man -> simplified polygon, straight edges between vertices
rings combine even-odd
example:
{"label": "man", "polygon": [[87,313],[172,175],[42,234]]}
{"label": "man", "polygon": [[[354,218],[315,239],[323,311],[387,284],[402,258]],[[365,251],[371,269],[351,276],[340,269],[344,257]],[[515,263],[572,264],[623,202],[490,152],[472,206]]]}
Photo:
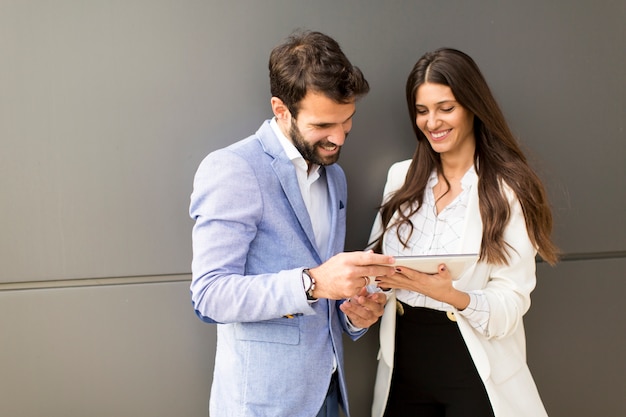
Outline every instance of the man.
{"label": "man", "polygon": [[207,156],[197,170],[189,213],[196,222],[193,230],[192,299],[196,314],[206,322],[217,323],[217,346],[210,409],[211,417],[230,416],[339,416],[339,402],[349,416],[344,373],[342,331],[357,340],[383,313],[385,294],[367,292],[368,276],[393,275],[393,258],[371,252],[343,253],[347,191],[345,175],[336,162],[343,144],[351,128],[357,100],[368,92],[369,86],[360,70],[348,61],[336,41],[320,32],[295,33],[272,51],[269,63],[273,119],[266,121],[254,135]]}

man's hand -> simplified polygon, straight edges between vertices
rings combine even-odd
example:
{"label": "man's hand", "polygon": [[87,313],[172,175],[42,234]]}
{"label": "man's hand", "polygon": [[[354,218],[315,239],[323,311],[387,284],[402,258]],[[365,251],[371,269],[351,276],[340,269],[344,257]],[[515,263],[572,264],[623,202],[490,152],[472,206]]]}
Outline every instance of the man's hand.
{"label": "man's hand", "polygon": [[383,314],[386,301],[386,295],[380,292],[374,293],[368,293],[367,289],[363,287],[357,296],[351,298],[340,305],[340,309],[344,312],[354,326],[360,328],[367,328],[374,324]]}
{"label": "man's hand", "polygon": [[370,283],[368,277],[391,276],[395,273],[393,256],[376,254],[372,251],[360,252],[346,252],[337,254],[324,263],[315,268],[310,268],[309,273],[316,283],[313,296],[317,298],[324,298],[337,300],[352,297],[360,293],[362,289]]}

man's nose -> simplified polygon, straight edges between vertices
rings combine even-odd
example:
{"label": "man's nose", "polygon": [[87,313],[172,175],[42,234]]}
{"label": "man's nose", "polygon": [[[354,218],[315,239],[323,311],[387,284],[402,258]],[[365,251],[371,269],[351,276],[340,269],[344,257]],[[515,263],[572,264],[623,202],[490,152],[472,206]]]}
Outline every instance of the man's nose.
{"label": "man's nose", "polygon": [[334,144],[339,146],[343,146],[343,145],[348,134],[348,133],[344,128],[342,125],[338,125],[338,126],[334,128],[328,137],[328,140]]}

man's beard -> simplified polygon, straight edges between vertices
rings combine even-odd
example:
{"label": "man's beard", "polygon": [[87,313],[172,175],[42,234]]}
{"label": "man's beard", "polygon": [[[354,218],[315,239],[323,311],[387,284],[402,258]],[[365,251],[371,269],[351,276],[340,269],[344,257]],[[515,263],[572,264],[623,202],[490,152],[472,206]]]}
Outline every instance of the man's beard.
{"label": "man's beard", "polygon": [[339,145],[336,154],[324,157],[318,154],[317,150],[317,146],[323,146],[330,143],[329,141],[315,142],[317,143],[311,144],[307,143],[297,127],[294,118],[292,121],[289,133],[291,141],[302,156],[307,162],[323,166],[330,165],[338,161],[341,148]]}

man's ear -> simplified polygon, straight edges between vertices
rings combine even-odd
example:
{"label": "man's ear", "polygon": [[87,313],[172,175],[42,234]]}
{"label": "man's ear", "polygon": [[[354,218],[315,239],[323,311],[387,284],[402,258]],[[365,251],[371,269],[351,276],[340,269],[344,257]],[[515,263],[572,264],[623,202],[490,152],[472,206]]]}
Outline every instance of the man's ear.
{"label": "man's ear", "polygon": [[274,115],[278,121],[286,121],[291,119],[291,115],[289,110],[282,100],[276,97],[271,97],[271,105]]}

